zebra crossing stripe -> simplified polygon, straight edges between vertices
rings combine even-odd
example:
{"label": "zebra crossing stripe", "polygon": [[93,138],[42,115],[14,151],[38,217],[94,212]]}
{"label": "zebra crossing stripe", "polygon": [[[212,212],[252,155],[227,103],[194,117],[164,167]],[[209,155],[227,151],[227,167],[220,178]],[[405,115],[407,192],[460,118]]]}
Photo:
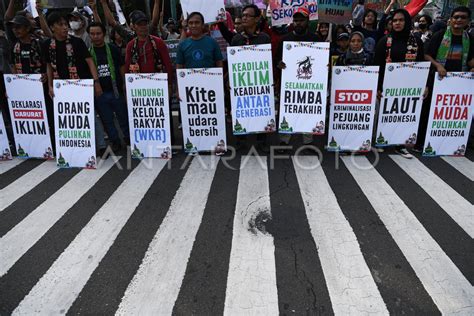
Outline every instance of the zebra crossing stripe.
{"label": "zebra crossing stripe", "polygon": [[458,269],[429,234],[405,204],[365,157],[341,157],[344,163],[364,193],[412,267],[420,280],[442,314],[461,314],[466,315],[474,313],[474,289]]}
{"label": "zebra crossing stripe", "polygon": [[31,190],[51,175],[58,170],[58,169],[54,161],[46,161],[41,164],[6,187],[0,191],[0,212],[4,210],[15,201]]}
{"label": "zebra crossing stripe", "polygon": [[[167,162],[166,160],[151,160],[146,159],[140,163],[76,237],[29,293],[14,311],[13,315],[36,314],[64,314],[68,310],[95,269],[98,265],[133,212]],[[148,167],[152,161],[153,167]]]}
{"label": "zebra crossing stripe", "polygon": [[440,205],[447,214],[472,238],[474,238],[474,206],[465,199],[457,192],[417,159],[411,159],[409,160],[397,155],[390,155],[390,158],[396,162],[423,190],[427,192],[436,203]]}
{"label": "zebra crossing stripe", "polygon": [[465,157],[451,157],[443,156],[441,158],[461,173],[472,181],[474,181],[474,162]]}
{"label": "zebra crossing stripe", "polygon": [[0,175],[19,165],[20,164],[25,161],[25,159],[21,159],[15,158],[14,159],[0,162]]}
{"label": "zebra crossing stripe", "polygon": [[271,216],[268,174],[266,157],[244,156],[242,159],[233,227],[233,234],[228,276],[224,311],[224,315],[239,315],[251,313],[255,315],[279,315],[277,286],[276,285],[275,250],[273,237],[260,229]]}
{"label": "zebra crossing stripe", "polygon": [[92,172],[89,170],[83,170],[75,176],[63,187],[54,194],[31,213],[21,222],[0,239],[0,252],[2,255],[2,260],[0,260],[0,276],[4,275],[26,251],[32,247],[80,198],[113,166],[114,162],[110,159],[104,162],[98,170]]}
{"label": "zebra crossing stripe", "polygon": [[312,235],[316,243],[335,315],[344,314],[349,315],[353,314],[372,313],[380,315],[388,315],[389,313],[374,281],[362,254],[356,237],[349,223],[343,213],[320,165],[317,157],[304,156],[293,158],[293,162]]}
{"label": "zebra crossing stripe", "polygon": [[189,256],[191,252],[198,229],[200,225],[219,159],[215,156],[197,156],[192,162],[181,184],[161,225],[149,246],[141,265],[127,289],[118,310],[116,315],[142,315],[171,314],[183,280]]}

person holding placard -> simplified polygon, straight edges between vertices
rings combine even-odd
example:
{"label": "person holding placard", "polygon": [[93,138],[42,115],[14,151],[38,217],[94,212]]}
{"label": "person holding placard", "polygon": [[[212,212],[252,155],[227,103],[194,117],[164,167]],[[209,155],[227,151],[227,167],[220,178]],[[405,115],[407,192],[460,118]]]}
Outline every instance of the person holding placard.
{"label": "person holding placard", "polygon": [[88,32],[91,38],[92,44],[90,51],[92,57],[97,68],[100,84],[104,93],[95,100],[98,112],[101,117],[108,135],[112,143],[112,150],[115,152],[121,149],[121,143],[118,132],[114,123],[114,114],[115,112],[124,137],[124,141],[127,145],[130,143],[129,134],[129,129],[126,104],[123,95],[123,87],[124,67],[120,52],[116,46],[105,42],[105,38],[106,30],[104,25],[97,22],[93,22],[88,27]]}
{"label": "person holding placard", "polygon": [[[54,79],[94,79],[94,88],[95,96],[98,97],[103,93],[98,76],[97,70],[93,60],[84,42],[80,39],[68,34],[68,22],[65,16],[58,12],[53,12],[48,17],[48,25],[53,33],[53,38],[46,40],[43,44],[43,55],[47,64],[47,71],[49,94],[53,100],[54,94],[53,83]],[[103,132],[101,125],[97,123],[99,121],[96,116],[96,140],[99,151],[99,156],[103,156],[106,151],[106,145]]]}
{"label": "person holding placard", "polygon": [[[283,42],[321,42],[320,37],[316,34],[309,31],[309,16],[310,14],[308,9],[302,7],[294,12],[293,17],[293,25],[294,27],[293,32],[287,34],[282,38],[280,42],[276,53],[277,67],[279,69],[285,69],[286,66],[282,59],[283,59]],[[281,147],[282,146],[288,145],[291,139],[291,134],[280,134]],[[302,134],[303,142],[304,145],[308,145],[312,143],[313,139],[313,135],[309,134]]]}
{"label": "person holding placard", "polygon": [[[258,30],[258,24],[261,15],[260,10],[256,5],[252,4],[245,6],[242,11],[242,23],[243,31],[235,35],[232,39],[231,46],[257,45],[262,44],[271,44],[271,39],[269,35],[265,33]],[[259,149],[265,152],[269,152],[269,147],[267,144],[267,139],[266,134],[257,134],[257,140]],[[236,136],[237,140],[236,145],[237,149],[241,148],[245,145],[241,142],[247,137],[243,136]]]}
{"label": "person holding placard", "polygon": [[[425,55],[426,60],[431,62],[432,66],[442,79],[449,72],[474,71],[474,38],[468,34],[466,30],[472,14],[470,9],[463,6],[455,8],[452,12],[449,22],[448,28],[435,32],[426,48]],[[420,124],[417,142],[415,146],[416,150],[421,152],[423,148],[426,133],[430,110],[431,100],[431,94],[426,100],[422,109]],[[434,80],[434,71],[432,71],[429,80],[429,86],[432,87]]]}
{"label": "person holding placard", "polygon": [[336,66],[364,65],[365,66],[370,65],[372,61],[371,56],[363,49],[364,35],[360,32],[356,31],[351,33],[349,37],[349,49],[343,54],[339,56],[336,62]]}
{"label": "person holding placard", "polygon": [[[422,61],[424,60],[423,51],[423,42],[411,33],[411,18],[409,13],[404,9],[398,9],[393,12],[392,27],[392,31],[381,39],[376,46],[374,63],[380,67],[380,71],[378,87],[379,93],[381,96],[386,63],[399,62],[407,62]],[[409,159],[413,158],[413,155],[409,153],[405,146],[397,146],[395,151],[403,157]]]}

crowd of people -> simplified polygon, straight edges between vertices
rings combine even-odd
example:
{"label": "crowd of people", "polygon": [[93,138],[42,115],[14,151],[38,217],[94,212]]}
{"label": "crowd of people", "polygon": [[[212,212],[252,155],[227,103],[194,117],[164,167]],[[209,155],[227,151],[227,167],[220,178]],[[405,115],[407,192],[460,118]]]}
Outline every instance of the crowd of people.
{"label": "crowd of people", "polygon": [[[179,98],[175,83],[175,68],[200,68],[221,67],[226,68],[224,57],[216,40],[208,35],[211,30],[219,30],[228,45],[233,46],[271,44],[274,58],[276,94],[281,73],[285,66],[282,57],[283,41],[330,42],[331,65],[378,65],[381,72],[379,86],[381,92],[385,65],[391,62],[430,61],[432,66],[425,94],[417,143],[414,150],[422,149],[429,112],[431,94],[435,72],[444,77],[447,72],[474,71],[474,42],[470,8],[460,6],[454,9],[447,21],[440,19],[434,20],[428,15],[411,16],[404,8],[395,8],[397,1],[391,0],[381,17],[374,10],[366,9],[362,0],[355,6],[351,22],[346,25],[335,25],[319,21],[315,33],[310,30],[313,22],[309,20],[309,11],[305,8],[298,8],[293,15],[293,23],[282,27],[272,27],[265,10],[261,10],[255,5],[248,5],[242,8],[241,13],[233,17],[226,11],[227,21],[209,25],[204,23],[204,16],[199,12],[193,12],[177,21],[170,17],[164,25],[164,13],[160,12],[161,0],[155,0],[150,19],[144,12],[136,10],[128,14],[128,23],[120,24],[113,1],[100,0],[98,5],[94,0],[89,1],[90,11],[75,9],[67,14],[53,10],[45,16],[41,4],[37,3],[39,17],[35,18],[27,11],[14,12],[15,0],[11,0],[5,15],[4,31],[0,31],[0,74],[41,74],[46,98],[46,104],[50,128],[54,131],[52,98],[54,98],[53,79],[94,79],[96,121],[96,140],[99,156],[103,155],[107,148],[106,135],[113,151],[118,152],[124,144],[130,144],[124,81],[125,73],[168,73],[170,94]],[[165,40],[180,40],[177,53],[176,64],[172,63]],[[7,127],[10,122],[2,77],[1,107]],[[268,151],[267,135],[259,133],[257,140],[261,150]],[[235,136],[237,149],[244,147],[247,140],[244,136]],[[413,157],[405,147],[398,147],[396,151],[407,158]],[[289,144],[291,138],[287,135],[279,135],[280,144]],[[303,135],[303,143],[310,144],[313,140],[312,135]],[[225,105],[229,114],[230,101],[228,97]],[[119,124],[121,132],[116,129],[115,119]],[[99,14],[99,4],[103,15]]]}

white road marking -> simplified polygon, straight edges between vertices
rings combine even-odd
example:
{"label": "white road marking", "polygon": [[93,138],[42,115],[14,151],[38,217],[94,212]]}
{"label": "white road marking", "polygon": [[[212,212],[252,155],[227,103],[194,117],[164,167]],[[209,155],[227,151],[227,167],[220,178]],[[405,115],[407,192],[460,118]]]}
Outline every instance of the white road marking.
{"label": "white road marking", "polygon": [[160,227],[151,242],[139,269],[127,289],[118,310],[116,315],[171,315],[176,300],[186,271],[187,264],[204,212],[219,159],[215,156],[196,156],[192,162],[173,200],[170,208]]}
{"label": "white road marking", "polygon": [[465,157],[451,157],[443,156],[442,159],[448,163],[456,169],[461,173],[472,181],[474,181],[474,162]]}
{"label": "white road marking", "polygon": [[2,161],[0,163],[0,175],[19,165],[20,164],[25,161],[25,159],[13,158],[12,160]]}
{"label": "white road marking", "polygon": [[433,200],[455,221],[456,221],[459,226],[468,233],[471,238],[474,238],[474,206],[457,192],[447,184],[428,168],[417,159],[406,159],[397,155],[390,155],[390,158],[394,160],[424,191],[428,193]]}
{"label": "white road marking", "polygon": [[9,185],[1,190],[0,191],[0,212],[4,210],[14,202],[21,197],[27,193],[39,184],[58,170],[55,161],[46,161],[41,164],[21,177],[19,178]]}
{"label": "white road marking", "polygon": [[22,255],[28,251],[76,202],[93,187],[108,170],[112,167],[114,163],[111,159],[107,159],[98,170],[93,171],[87,170],[83,170],[76,175],[60,189],[47,200],[38,207],[23,220],[0,239],[0,251],[1,255],[0,266],[0,277],[7,273],[8,271]]}
{"label": "white road marking", "polygon": [[265,219],[271,217],[268,174],[266,161],[265,157],[247,156],[241,158],[243,162],[240,172],[235,214],[233,225],[233,234],[226,293],[224,315],[279,315],[275,260],[274,253],[275,249],[273,237],[257,228],[256,220],[264,223]]}
{"label": "white road marking", "polygon": [[389,313],[362,254],[356,237],[349,223],[343,213],[320,165],[317,157],[303,156],[303,157],[292,158],[312,235],[317,245],[319,254],[334,312],[337,315],[375,314],[380,315],[388,315]]}
{"label": "white road marking", "polygon": [[69,309],[88,280],[101,261],[132,214],[158,175],[166,164],[167,160],[153,160],[154,165],[151,169],[145,159],[139,164],[71,243],[13,312],[16,315],[43,314],[41,315],[64,314]]}
{"label": "white road marking", "polygon": [[474,289],[459,270],[430,235],[410,210],[384,179],[373,167],[365,157],[342,157],[343,161],[401,250],[429,294],[442,314],[470,315],[474,314]]}

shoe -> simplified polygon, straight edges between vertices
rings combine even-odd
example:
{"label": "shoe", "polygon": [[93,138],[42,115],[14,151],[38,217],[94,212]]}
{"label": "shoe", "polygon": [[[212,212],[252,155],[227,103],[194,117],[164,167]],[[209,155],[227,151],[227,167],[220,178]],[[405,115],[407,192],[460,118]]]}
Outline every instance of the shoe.
{"label": "shoe", "polygon": [[412,151],[417,153],[421,153],[424,151],[422,149],[417,147],[413,147],[412,150]]}
{"label": "shoe", "polygon": [[183,129],[182,128],[182,124],[179,124],[178,127],[179,130]]}
{"label": "shoe", "polygon": [[380,147],[375,147],[377,152],[379,153],[383,153],[385,151],[384,148]]}
{"label": "shoe", "polygon": [[403,157],[407,159],[412,159],[413,157],[414,156],[410,153],[408,151],[406,148],[399,148],[401,149],[397,149],[395,152]]}

